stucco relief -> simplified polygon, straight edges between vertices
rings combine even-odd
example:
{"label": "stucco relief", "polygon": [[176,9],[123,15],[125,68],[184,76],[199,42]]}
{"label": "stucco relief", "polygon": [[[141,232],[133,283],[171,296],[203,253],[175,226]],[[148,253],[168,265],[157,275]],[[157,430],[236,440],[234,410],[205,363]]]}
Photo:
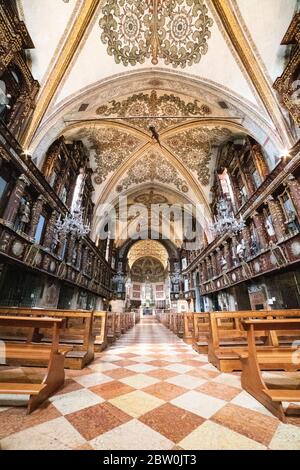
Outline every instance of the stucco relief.
{"label": "stucco relief", "polygon": [[212,155],[212,147],[219,144],[227,139],[231,136],[230,130],[220,127],[211,128],[201,127],[198,128],[190,129],[177,133],[176,135],[166,139],[165,141],[171,150],[182,162],[189,170],[196,172],[199,180],[204,185],[209,185],[210,175],[209,165]]}
{"label": "stucco relief", "polygon": [[102,10],[102,16],[99,23],[102,32],[101,37],[102,42],[106,45],[108,54],[114,57],[116,64],[131,65],[142,64],[149,58],[153,65],[157,65],[160,58],[167,65],[184,68],[200,61],[202,56],[208,52],[208,41],[211,36],[210,29],[214,22],[208,15],[208,10],[204,0],[121,0],[117,2],[113,0],[107,0]]}
{"label": "stucco relief", "polygon": [[178,190],[184,193],[187,193],[189,189],[187,182],[179,176],[178,172],[174,166],[170,164],[162,154],[151,151],[141,157],[129,170],[126,177],[125,177],[116,188],[119,193],[135,184],[140,184],[146,182],[157,182],[175,185]]}

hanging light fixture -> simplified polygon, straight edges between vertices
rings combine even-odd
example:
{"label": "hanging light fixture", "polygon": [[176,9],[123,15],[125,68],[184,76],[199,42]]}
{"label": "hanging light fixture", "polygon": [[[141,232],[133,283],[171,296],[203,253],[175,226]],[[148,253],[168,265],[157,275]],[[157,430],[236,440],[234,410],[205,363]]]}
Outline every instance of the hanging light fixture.
{"label": "hanging light fixture", "polygon": [[230,206],[228,201],[222,198],[217,205],[217,214],[215,223],[213,225],[213,230],[216,235],[221,235],[227,232],[231,232],[233,234],[237,234],[241,232],[246,226],[245,222],[243,220],[241,216],[239,221],[235,218],[232,210]]}
{"label": "hanging light fixture", "polygon": [[81,204],[81,200],[82,199],[78,198],[71,210],[65,217],[63,220],[60,214],[55,226],[58,237],[69,235],[68,234],[75,236],[77,238],[81,238],[87,236],[90,232],[90,224],[85,224],[83,218],[83,213]]}

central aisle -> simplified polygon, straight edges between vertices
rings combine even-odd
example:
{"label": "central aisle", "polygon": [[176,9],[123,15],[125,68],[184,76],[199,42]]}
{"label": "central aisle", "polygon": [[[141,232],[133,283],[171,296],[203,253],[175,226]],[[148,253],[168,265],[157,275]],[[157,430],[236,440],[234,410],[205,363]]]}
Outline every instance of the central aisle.
{"label": "central aisle", "polygon": [[199,354],[163,326],[152,319],[144,319],[136,327],[121,337],[117,343],[97,356],[96,360],[87,368],[82,371],[66,371],[68,379],[63,390],[51,399],[51,403],[29,416],[25,416],[26,410],[22,408],[12,408],[0,411],[1,449],[91,449],[108,450],[233,449],[300,448],[300,427],[292,425],[283,425],[262,406],[241,389],[239,374],[221,374],[207,361],[207,357]]}

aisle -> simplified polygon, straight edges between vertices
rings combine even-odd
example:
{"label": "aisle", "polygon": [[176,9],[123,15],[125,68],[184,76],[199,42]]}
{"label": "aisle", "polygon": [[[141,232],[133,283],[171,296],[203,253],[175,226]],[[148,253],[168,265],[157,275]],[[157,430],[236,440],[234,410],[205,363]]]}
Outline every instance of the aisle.
{"label": "aisle", "polygon": [[[222,374],[207,362],[207,357],[197,353],[163,326],[151,319],[146,319],[125,335],[113,346],[97,356],[95,361],[83,371],[67,371],[67,381],[63,390],[51,399],[51,403],[46,404],[42,410],[38,410],[30,416],[25,416],[25,408],[0,409],[0,435],[2,449],[67,449],[132,450],[193,449],[261,449],[300,448],[300,426],[283,425],[262,406],[246,393],[241,390],[239,374]],[[32,369],[23,368],[19,373],[32,373]]]}

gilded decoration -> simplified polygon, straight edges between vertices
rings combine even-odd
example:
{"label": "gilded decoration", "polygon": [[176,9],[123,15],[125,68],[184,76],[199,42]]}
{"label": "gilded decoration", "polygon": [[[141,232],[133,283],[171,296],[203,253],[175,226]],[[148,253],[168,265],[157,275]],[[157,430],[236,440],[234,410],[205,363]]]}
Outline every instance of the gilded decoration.
{"label": "gilded decoration", "polygon": [[161,263],[156,259],[149,257],[143,257],[134,263],[131,269],[131,273],[130,273],[132,281],[139,282],[144,282],[146,281],[155,283],[158,282],[163,282],[166,276],[166,273]]}
{"label": "gilded decoration", "polygon": [[166,184],[174,184],[178,190],[186,194],[189,190],[187,182],[180,177],[177,171],[166,159],[163,155],[153,152],[149,152],[141,157],[128,171],[127,175],[117,187],[117,191],[120,192],[127,189],[133,185],[148,182],[158,182]]}
{"label": "gilded decoration", "polygon": [[96,165],[94,181],[97,184],[102,184],[110,173],[116,170],[121,165],[124,160],[137,150],[141,143],[139,140],[130,134],[120,130],[112,128],[95,129],[85,128],[81,131],[81,135],[88,139],[91,150],[95,150],[95,159]]}
{"label": "gilded decoration", "polygon": [[181,160],[184,165],[192,171],[197,172],[198,180],[205,186],[209,184],[210,176],[209,164],[212,156],[212,149],[213,145],[218,145],[231,136],[231,132],[227,129],[218,127],[210,128],[201,127],[201,128],[190,129],[179,133],[174,136],[167,139],[166,142],[174,154]]}
{"label": "gilded decoration", "polygon": [[136,261],[142,258],[148,257],[157,259],[166,270],[168,262],[168,252],[162,244],[157,241],[153,240],[141,240],[134,244],[130,250],[128,254],[128,261],[130,269]]}
{"label": "gilded decoration", "polygon": [[[206,105],[201,104],[196,100],[190,102],[186,102],[179,97],[172,94],[165,94],[158,96],[157,92],[152,89],[151,93],[141,93],[135,94],[121,101],[112,100],[106,105],[100,106],[96,112],[98,116],[107,117],[124,117],[124,119],[130,117],[130,124],[148,131],[150,125],[154,126],[159,132],[172,125],[180,124],[185,121],[184,117],[204,117],[211,114],[211,109]],[[155,119],[156,116],[165,117],[169,119]],[[141,119],[139,118],[149,116],[149,119]]]}
{"label": "gilded decoration", "polygon": [[107,0],[102,10],[103,15],[99,23],[102,32],[101,37],[103,44],[107,45],[107,53],[114,57],[116,64],[130,65],[143,64],[145,60],[151,58],[152,64],[157,65],[160,58],[167,65],[184,68],[199,62],[202,56],[208,52],[208,40],[211,36],[210,29],[214,22],[208,15],[208,10],[204,0],[118,0]]}

